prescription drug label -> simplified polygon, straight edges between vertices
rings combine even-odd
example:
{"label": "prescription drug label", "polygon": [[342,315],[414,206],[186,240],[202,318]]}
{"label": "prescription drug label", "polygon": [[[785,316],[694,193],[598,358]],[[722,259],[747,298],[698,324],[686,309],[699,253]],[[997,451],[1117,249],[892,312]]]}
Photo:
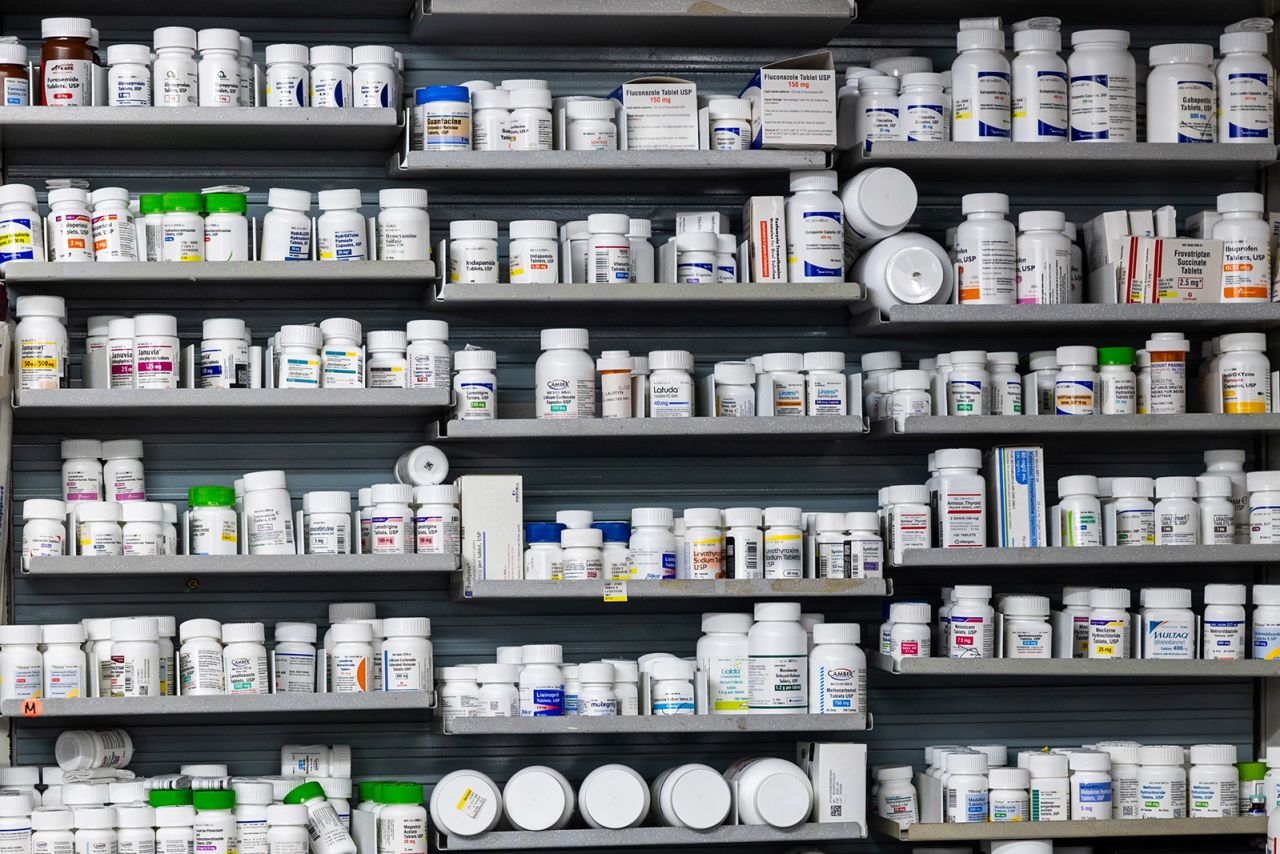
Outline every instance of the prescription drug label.
{"label": "prescription drug label", "polygon": [[1257,243],[1245,237],[1223,240],[1222,287],[1222,301],[1269,301],[1271,294],[1271,264],[1269,243]]}
{"label": "prescription drug label", "polygon": [[632,150],[696,150],[699,146],[697,88],[693,83],[672,78],[633,81],[624,84],[609,96],[623,105],[623,126],[625,134],[625,148]]}
{"label": "prescription drug label", "polygon": [[796,656],[780,655],[750,655],[748,661],[748,680],[751,712],[768,711],[801,712],[808,707],[807,687],[808,665],[807,655]]}

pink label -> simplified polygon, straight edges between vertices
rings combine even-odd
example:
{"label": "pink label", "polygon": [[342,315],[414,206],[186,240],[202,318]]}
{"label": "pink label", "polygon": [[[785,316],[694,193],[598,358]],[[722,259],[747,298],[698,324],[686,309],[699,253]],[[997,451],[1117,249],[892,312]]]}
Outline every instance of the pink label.
{"label": "pink label", "polygon": [[172,373],[174,369],[172,361],[149,361],[147,362],[137,362],[137,373]]}
{"label": "pink label", "polygon": [[66,500],[71,501],[96,501],[100,499],[96,492],[94,493],[66,493]]}
{"label": "pink label", "polygon": [[130,364],[112,364],[110,367],[110,371],[112,375],[131,375],[133,372],[133,366]]}
{"label": "pink label", "polygon": [[116,502],[137,501],[145,501],[145,494],[140,492],[126,492],[124,493],[116,493],[114,499]]}

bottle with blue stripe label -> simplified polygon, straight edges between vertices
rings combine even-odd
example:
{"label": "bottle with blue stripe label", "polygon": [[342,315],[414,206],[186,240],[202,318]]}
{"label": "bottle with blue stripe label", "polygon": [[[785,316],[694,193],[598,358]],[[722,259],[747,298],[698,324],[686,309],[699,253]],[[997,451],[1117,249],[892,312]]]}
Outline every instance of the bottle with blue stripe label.
{"label": "bottle with blue stripe label", "polygon": [[786,225],[788,268],[788,281],[796,283],[842,282],[844,277],[843,226],[843,205],[835,192],[838,186],[837,173],[827,170],[803,170],[790,173],[790,187],[792,194],[786,202]]}
{"label": "bottle with blue stripe label", "polygon": [[1222,57],[1217,67],[1218,113],[1218,141],[1230,143],[1274,143],[1275,95],[1274,71],[1266,53],[1271,22],[1267,19],[1261,19],[1267,31],[1248,31],[1226,32],[1220,38],[1219,45]]}
{"label": "bottle with blue stripe label", "polygon": [[1009,141],[1011,133],[1011,111],[1012,101],[1010,64],[1003,54],[1005,39],[1003,31],[990,29],[961,30],[957,34],[957,50],[959,54],[952,67],[953,128],[951,137],[955,141]]}

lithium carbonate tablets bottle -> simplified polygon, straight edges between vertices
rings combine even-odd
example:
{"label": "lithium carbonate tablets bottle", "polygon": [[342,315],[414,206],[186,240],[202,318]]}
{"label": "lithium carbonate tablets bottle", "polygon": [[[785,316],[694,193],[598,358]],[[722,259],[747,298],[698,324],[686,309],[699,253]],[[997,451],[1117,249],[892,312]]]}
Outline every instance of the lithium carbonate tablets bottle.
{"label": "lithium carbonate tablets bottle", "polygon": [[991,29],[959,30],[957,34],[957,51],[959,55],[952,66],[952,94],[953,100],[952,139],[956,141],[997,141],[1010,139],[1011,109],[1010,64],[1004,56],[1005,38],[1003,31]]}
{"label": "lithium carbonate tablets bottle", "polygon": [[1214,59],[1212,46],[1205,44],[1163,44],[1152,46],[1149,51],[1150,72],[1146,82],[1146,141],[1151,142],[1182,143],[1211,143],[1216,141],[1218,120],[1214,73],[1211,67]]}
{"label": "lithium carbonate tablets bottle", "polygon": [[1128,48],[1130,39],[1128,31],[1099,29],[1073,32],[1071,39],[1073,50],[1068,59],[1068,71],[1070,86],[1070,102],[1071,142],[1137,142],[1136,77],[1136,63]]}
{"label": "lithium carbonate tablets bottle", "polygon": [[537,399],[536,416],[542,419],[595,418],[595,370],[593,361],[586,351],[589,345],[588,330],[570,328],[566,329],[546,329],[541,331],[541,344],[543,351],[535,366],[535,392]]}

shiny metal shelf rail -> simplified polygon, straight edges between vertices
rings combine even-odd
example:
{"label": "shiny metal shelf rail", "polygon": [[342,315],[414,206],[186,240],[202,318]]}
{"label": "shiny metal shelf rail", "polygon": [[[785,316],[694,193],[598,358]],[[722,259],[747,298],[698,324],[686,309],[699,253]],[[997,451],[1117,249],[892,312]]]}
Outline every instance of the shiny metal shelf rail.
{"label": "shiny metal shelf rail", "polygon": [[442,732],[449,735],[491,735],[505,737],[528,736],[532,737],[576,735],[630,735],[645,736],[717,733],[775,733],[860,732],[871,728],[871,716],[858,714],[827,715],[797,714],[641,716],[584,717],[455,718],[445,726],[441,721]]}
{"label": "shiny metal shelf rail", "polygon": [[204,723],[217,724],[259,722],[268,723],[278,715],[281,723],[291,723],[303,718],[372,719],[421,715],[425,720],[434,704],[434,693],[430,691],[412,692],[374,692],[362,694],[285,694],[214,696],[43,699],[37,700],[5,700],[0,703],[0,716],[35,725],[66,726],[71,721],[121,720],[131,722],[153,719],[166,723]]}
{"label": "shiny metal shelf rail", "polygon": [[896,664],[890,656],[877,653],[868,657],[871,665],[880,670],[906,676],[915,675],[971,677],[980,676],[1114,678],[1193,678],[1218,679],[1280,677],[1280,662],[1259,660],[1225,661],[1197,660],[1137,659],[1098,660],[1078,659],[954,659],[938,657],[920,658],[905,658]]}
{"label": "shiny metal shelf rail", "polygon": [[1260,144],[1107,143],[1103,144],[984,142],[913,143],[890,141],[873,143],[848,152],[840,160],[840,169],[851,173],[875,166],[893,166],[904,170],[914,178],[952,178],[960,172],[969,180],[1063,179],[1074,178],[1093,181],[1112,178],[1133,181],[1181,178],[1190,173],[1201,179],[1247,179],[1277,161],[1276,146]]}
{"label": "shiny metal shelf rail", "polygon": [[295,575],[370,575],[454,572],[459,568],[459,557],[455,555],[416,554],[412,555],[328,555],[140,556],[100,557],[68,556],[33,559],[23,576],[130,576]]}
{"label": "shiny metal shelf rail", "polygon": [[1280,327],[1280,303],[1240,304],[1203,303],[1170,303],[1146,305],[1110,304],[1036,305],[903,305],[892,307],[887,317],[877,310],[857,311],[851,318],[850,326],[852,334],[879,337],[931,335],[965,337],[989,333],[1007,337],[1019,335],[1045,335],[1075,339],[1079,335],[1099,331],[1113,332],[1120,329],[1154,330],[1158,327],[1185,330],[1261,331]]}
{"label": "shiny metal shelf rail", "polygon": [[591,848],[605,850],[616,848],[649,847],[677,850],[707,846],[739,846],[765,844],[781,847],[793,844],[821,841],[837,842],[865,838],[867,830],[856,822],[839,823],[808,823],[784,830],[767,826],[741,825],[722,826],[705,832],[673,827],[643,827],[619,830],[582,829],[534,832],[522,831],[498,831],[471,837],[448,836],[436,833],[435,840],[438,851],[504,851]]}
{"label": "shiny metal shelf rail", "polygon": [[626,3],[599,3],[592,0],[416,0],[411,18],[410,35],[411,41],[441,45],[509,45],[518,44],[595,45],[694,45],[815,46],[825,44],[851,22],[855,5],[847,0],[725,0],[712,4],[687,3],[682,0],[632,0]]}
{"label": "shiny metal shelf rail", "polygon": [[1027,822],[949,823],[914,824],[903,830],[896,822],[878,817],[869,818],[872,828],[878,833],[906,842],[934,842],[996,840],[1179,836],[1212,836],[1266,834],[1267,817],[1246,817],[1234,818]]}
{"label": "shiny metal shelf rail", "polygon": [[482,600],[549,599],[582,599],[618,603],[638,599],[710,599],[743,598],[748,599],[799,598],[879,597],[892,594],[892,583],[886,578],[868,579],[765,579],[632,581],[619,582],[597,581],[554,581],[500,580],[476,581],[471,587],[458,589],[458,598]]}
{"label": "shiny metal shelf rail", "polygon": [[866,433],[866,422],[862,417],[806,416],[802,417],[687,418],[573,419],[502,418],[486,421],[449,421],[441,424],[440,442],[510,438],[560,440],[592,438],[613,438],[635,440],[648,438],[743,437],[791,438],[826,437],[833,439],[859,437]]}
{"label": "shiny metal shelf rail", "polygon": [[456,307],[489,309],[507,307],[523,311],[541,306],[557,311],[567,305],[601,308],[608,306],[638,307],[741,304],[755,308],[842,308],[861,302],[865,296],[865,289],[858,283],[846,282],[831,284],[748,283],[695,285],[662,283],[648,284],[472,284],[443,282],[437,285],[432,305],[445,310]]}
{"label": "shiny metal shelf rail", "polygon": [[1177,415],[1107,415],[1070,417],[1053,415],[977,416],[912,416],[905,419],[905,427],[899,428],[893,421],[877,421],[870,424],[870,435],[874,438],[965,435],[1012,436],[1123,434],[1130,436],[1161,436],[1195,434],[1228,434],[1271,433],[1280,431],[1280,414],[1233,415],[1193,413]]}
{"label": "shiny metal shelf rail", "polygon": [[402,129],[395,108],[344,109],[257,107],[191,107],[180,109],[157,107],[124,108],[105,106],[64,109],[35,106],[6,108],[0,116],[0,144],[3,148],[74,149],[224,149],[247,150],[293,149],[350,151],[391,148]]}
{"label": "shiny metal shelf rail", "polygon": [[70,299],[103,298],[108,292],[113,299],[157,299],[208,302],[215,299],[268,300],[297,299],[320,300],[382,299],[425,300],[436,267],[432,261],[372,261],[350,262],[328,261],[245,261],[176,263],[154,262],[83,263],[61,262],[9,262],[0,269],[0,278],[8,288],[23,293],[59,295]]}
{"label": "shiny metal shelf rail", "polygon": [[[19,419],[40,419],[43,426],[51,419],[66,418],[81,421],[87,417],[110,418],[198,418],[205,422],[229,418],[254,417],[302,417],[313,415],[329,419],[346,417],[369,418],[442,412],[450,408],[451,392],[447,389],[358,389],[328,388],[303,390],[287,389],[94,389],[73,388],[54,390],[26,390],[15,393],[14,415]],[[281,423],[281,429],[290,429],[288,423]]]}
{"label": "shiny metal shelf rail", "polygon": [[1254,565],[1280,561],[1280,547],[1261,545],[1157,546],[1050,548],[913,549],[904,551],[901,562],[890,562],[890,566],[902,569],[937,569],[989,567],[1092,567],[1141,565],[1156,567],[1172,565],[1221,564]]}

